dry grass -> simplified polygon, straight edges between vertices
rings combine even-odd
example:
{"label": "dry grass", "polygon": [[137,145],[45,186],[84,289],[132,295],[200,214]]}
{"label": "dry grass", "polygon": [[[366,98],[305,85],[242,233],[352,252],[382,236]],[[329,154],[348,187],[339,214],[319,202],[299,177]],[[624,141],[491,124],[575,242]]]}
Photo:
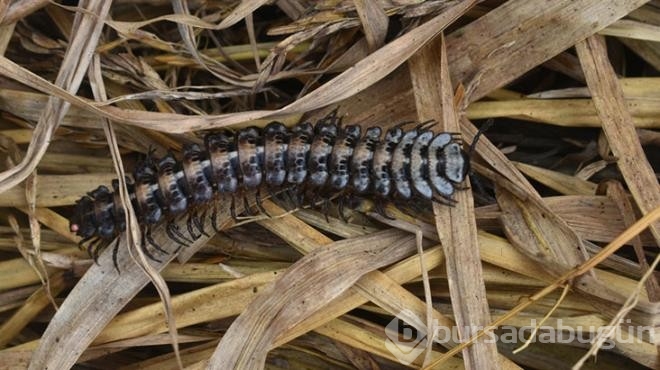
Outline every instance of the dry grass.
{"label": "dry grass", "polygon": [[[168,2],[82,1],[77,8],[33,0],[0,1],[0,141],[6,165],[0,181],[0,281],[0,368],[178,369],[171,343],[176,326],[182,366],[189,369],[380,369],[429,368],[568,369],[596,347],[574,340],[559,344],[535,344],[514,353],[523,343],[489,343],[478,328],[489,327],[500,335],[506,327],[528,327],[534,323],[570,331],[581,327],[594,337],[608,325],[617,329],[614,349],[600,351],[597,365],[589,358],[582,368],[660,368],[657,346],[647,334],[631,333],[630,328],[660,326],[660,309],[656,267],[660,242],[659,121],[660,1],[542,0],[478,1],[302,1]],[[260,217],[236,226],[225,203],[219,204],[222,233],[202,237],[181,251],[160,225],[153,232],[155,240],[170,254],[148,264],[161,275],[147,275],[135,258],[134,244],[122,236],[118,256],[121,274],[113,269],[111,252],[102,254],[97,265],[76,247],[77,238],[67,230],[71,206],[82,194],[115,178],[123,160],[127,171],[152,147],[159,156],[202,138],[203,130],[264,124],[276,118],[292,125],[302,119],[317,119],[337,107],[345,122],[386,128],[403,121],[437,120],[434,130],[460,132],[471,143],[483,119],[495,118],[495,124],[477,144],[473,167],[479,182],[457,195],[457,207],[416,203],[388,209],[393,221],[372,216],[367,203],[344,222],[311,209],[290,212],[281,199],[264,201],[271,218]],[[460,328],[460,339],[427,344],[411,365],[403,366],[386,343],[398,334],[384,327],[396,316],[424,336],[430,323]],[[159,288],[160,297],[149,283],[160,279]]]}

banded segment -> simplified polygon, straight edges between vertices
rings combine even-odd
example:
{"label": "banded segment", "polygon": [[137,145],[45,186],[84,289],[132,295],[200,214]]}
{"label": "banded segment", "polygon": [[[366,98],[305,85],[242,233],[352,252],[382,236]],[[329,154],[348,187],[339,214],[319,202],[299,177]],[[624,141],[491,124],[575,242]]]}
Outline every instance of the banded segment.
{"label": "banded segment", "polygon": [[133,175],[135,184],[136,213],[140,222],[150,225],[156,224],[161,220],[163,213],[157,200],[156,192],[158,188],[156,171],[152,164],[151,158],[137,165]]}
{"label": "banded segment", "polygon": [[250,127],[240,131],[237,136],[238,158],[242,181],[243,188],[249,190],[258,188],[261,184],[263,175],[262,171],[263,163],[263,156],[264,150],[262,141],[262,137],[256,127]]}
{"label": "banded segment", "polygon": [[293,129],[288,147],[287,160],[287,183],[297,185],[301,184],[305,181],[308,174],[308,164],[313,136],[313,126],[308,122],[296,125]]}
{"label": "banded segment", "polygon": [[330,186],[332,190],[339,191],[344,190],[349,183],[350,171],[350,165],[355,147],[360,140],[361,130],[359,126],[355,125],[347,125],[342,131],[335,144],[330,157],[330,164],[329,168],[330,176]]}
{"label": "banded segment", "polygon": [[377,145],[373,155],[372,170],[372,178],[374,193],[377,197],[384,198],[388,197],[392,191],[392,181],[391,168],[393,154],[396,148],[403,136],[403,130],[398,126],[387,131],[384,139]]}
{"label": "banded segment", "polygon": [[199,205],[208,202],[213,196],[213,192],[208,171],[204,167],[209,165],[209,161],[204,158],[204,154],[199,145],[195,144],[184,145],[182,164],[186,187],[186,193],[195,205]]}
{"label": "banded segment", "polygon": [[433,195],[433,191],[428,181],[429,176],[428,161],[428,155],[429,145],[434,136],[431,131],[423,131],[416,139],[412,147],[410,158],[410,177],[414,190],[425,199],[431,199]]}
{"label": "banded segment", "polygon": [[359,194],[364,194],[370,189],[372,169],[372,165],[375,151],[378,145],[382,131],[379,127],[371,127],[366,130],[364,137],[360,140],[355,148],[351,161],[351,184],[355,192]]}
{"label": "banded segment", "polygon": [[167,210],[169,214],[176,215],[180,214],[186,211],[188,206],[188,198],[184,191],[185,182],[183,172],[177,169],[178,163],[172,154],[170,153],[158,162],[158,189],[156,193],[157,197],[161,206]]}
{"label": "banded segment", "polygon": [[238,155],[236,148],[235,138],[232,132],[228,131],[224,131],[216,134],[210,134],[205,137],[205,144],[210,163],[211,171],[211,178],[214,186],[217,191],[222,194],[237,192],[238,182]]}
{"label": "banded segment", "polygon": [[454,187],[451,183],[445,176],[445,168],[444,148],[453,141],[451,134],[446,133],[442,133],[437,135],[431,142],[428,149],[428,157],[429,179],[435,191],[442,197],[448,199],[450,198],[454,191]]}
{"label": "banded segment", "polygon": [[418,135],[417,130],[412,130],[405,133],[393,152],[391,167],[392,178],[398,195],[404,199],[410,199],[412,196],[412,189],[410,185],[410,168],[411,156],[413,145]]}
{"label": "banded segment", "polygon": [[280,122],[270,122],[264,129],[264,150],[265,172],[265,183],[271,187],[280,186],[285,182],[287,173],[288,132],[287,128]]}
{"label": "banded segment", "polygon": [[315,129],[314,137],[311,144],[309,159],[309,182],[312,187],[317,188],[322,188],[327,182],[330,175],[328,167],[330,158],[337,135],[338,128],[336,124],[325,122],[317,125]]}

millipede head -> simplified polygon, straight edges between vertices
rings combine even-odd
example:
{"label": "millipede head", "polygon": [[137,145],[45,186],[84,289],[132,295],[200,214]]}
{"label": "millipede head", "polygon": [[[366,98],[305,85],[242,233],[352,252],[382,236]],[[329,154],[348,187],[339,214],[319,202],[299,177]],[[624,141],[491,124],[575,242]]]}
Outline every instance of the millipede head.
{"label": "millipede head", "polygon": [[94,236],[96,231],[96,226],[93,200],[90,197],[86,196],[78,200],[73,214],[70,219],[70,231],[85,239]]}
{"label": "millipede head", "polygon": [[439,169],[439,173],[454,184],[462,183],[466,178],[470,171],[470,157],[462,148],[458,142],[453,141],[442,148],[438,155],[440,159],[439,163],[443,168]]}

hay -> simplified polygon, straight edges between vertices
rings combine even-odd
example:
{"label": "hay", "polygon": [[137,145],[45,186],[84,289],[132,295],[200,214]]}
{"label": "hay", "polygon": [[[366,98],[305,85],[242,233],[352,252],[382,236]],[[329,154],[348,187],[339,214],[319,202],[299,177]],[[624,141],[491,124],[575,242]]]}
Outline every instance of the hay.
{"label": "hay", "polygon": [[[0,136],[6,166],[0,176],[0,282],[0,368],[61,369],[80,368],[166,369],[179,367],[171,342],[175,325],[182,364],[187,369],[270,369],[537,368],[595,367],[593,361],[578,362],[596,347],[580,339],[534,343],[520,352],[525,340],[503,341],[507,331],[543,324],[535,339],[540,342],[549,328],[593,338],[609,325],[617,328],[614,348],[599,351],[598,368],[660,368],[654,335],[660,315],[656,266],[660,242],[658,164],[660,113],[658,109],[660,12],[657,1],[544,0],[476,1],[338,1],[146,2],[81,2],[76,8],[48,2],[18,0],[0,4]],[[122,235],[117,257],[122,273],[115,272],[110,250],[95,263],[74,245],[80,240],[67,230],[71,205],[87,191],[118,177],[114,169],[120,157],[128,170],[153,147],[159,157],[190,142],[200,142],[205,130],[264,125],[275,118],[291,125],[303,119],[316,120],[337,107],[345,122],[388,128],[403,121],[437,120],[434,130],[459,132],[469,144],[486,118],[496,122],[476,146],[473,164],[477,182],[458,194],[455,208],[414,202],[388,208],[392,221],[372,214],[368,201],[346,212],[346,223],[333,211],[326,217],[316,208],[293,211],[284,198],[264,200],[269,217],[253,217],[237,226],[225,202],[218,202],[220,231],[216,236],[207,218],[204,229],[210,232],[183,249],[167,237],[162,224],[153,230],[154,238],[168,253],[149,263],[168,284],[158,289],[172,317],[167,321],[161,299],[132,254],[131,243]],[[459,327],[460,337],[434,341],[404,341],[406,333],[422,340],[434,329]],[[479,328],[491,327],[500,340],[493,344]],[[409,326],[387,325],[396,318]]]}

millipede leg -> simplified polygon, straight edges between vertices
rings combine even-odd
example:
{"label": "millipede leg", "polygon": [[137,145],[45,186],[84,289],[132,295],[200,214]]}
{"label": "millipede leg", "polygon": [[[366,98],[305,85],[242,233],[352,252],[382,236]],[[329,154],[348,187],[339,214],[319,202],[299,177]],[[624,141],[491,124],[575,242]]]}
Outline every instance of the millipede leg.
{"label": "millipede leg", "polygon": [[102,242],[102,240],[98,238],[94,238],[94,239],[90,241],[86,248],[87,250],[88,255],[94,260],[94,263],[98,265],[98,247]]}
{"label": "millipede leg", "polygon": [[267,191],[269,196],[271,199],[275,199],[276,197],[276,192],[274,192],[272,187],[268,186],[270,187],[267,187]]}
{"label": "millipede leg", "polygon": [[151,231],[151,227],[147,228],[147,229],[145,234],[147,242],[157,250],[162,253],[165,254],[169,254],[166,250],[162,249],[162,247],[156,243],[152,236]]}
{"label": "millipede leg", "polygon": [[211,224],[215,232],[219,232],[219,229],[217,223],[217,209],[218,208],[214,207],[210,219],[211,217]]}
{"label": "millipede leg", "polygon": [[166,232],[168,236],[171,239],[179,244],[188,245],[192,244],[192,241],[188,239],[180,232],[179,227],[178,225],[172,222],[171,222],[167,224],[166,228]]}
{"label": "millipede leg", "polygon": [[159,250],[163,249],[155,243],[151,237],[150,228],[149,229],[148,227],[146,232],[142,231],[142,239],[140,245],[140,250],[150,259],[156,262],[162,262],[162,261],[158,259],[150,253],[145,242],[145,238],[152,246]]}
{"label": "millipede leg", "polygon": [[323,214],[324,214],[326,222],[329,223],[329,208],[330,202],[328,199],[324,199],[322,202],[321,209]]}
{"label": "millipede leg", "polygon": [[193,229],[193,218],[195,217],[194,214],[192,214],[188,216],[186,223],[187,230],[192,240],[196,240],[201,236],[200,234],[196,234],[194,230]]}
{"label": "millipede leg", "polygon": [[298,188],[299,187],[295,186],[286,191],[286,194],[291,202],[292,202],[295,209],[301,208],[302,204],[300,197],[299,198]]}
{"label": "millipede leg", "polygon": [[470,181],[471,185],[474,189],[474,194],[475,198],[479,199],[483,202],[495,203],[496,201],[488,192],[483,182],[480,177],[472,174],[470,176]]}
{"label": "millipede leg", "polygon": [[235,201],[235,200],[234,196],[231,196],[230,212],[231,216],[234,221],[238,221],[238,218],[236,214]]}
{"label": "millipede leg", "polygon": [[98,245],[100,242],[98,241],[93,242],[95,243],[90,243],[90,245],[88,247],[88,253],[92,258],[94,262],[94,263],[98,265]]}
{"label": "millipede leg", "polygon": [[255,214],[253,213],[246,196],[244,196],[243,199],[245,214],[249,216],[255,216]]}
{"label": "millipede leg", "polygon": [[404,126],[409,124],[416,123],[416,121],[409,120],[407,121],[403,121],[398,123],[393,126],[395,128],[400,128]]}
{"label": "millipede leg", "polygon": [[344,205],[345,199],[342,195],[338,200],[338,214],[340,218],[344,223],[348,223],[344,213]]}
{"label": "millipede leg", "polygon": [[97,262],[93,255],[94,249],[93,250],[96,241],[91,241],[86,247],[87,254],[93,259],[96,264]]}
{"label": "millipede leg", "polygon": [[88,237],[81,240],[78,244],[79,249],[83,250],[84,249],[86,248],[84,244],[96,238],[95,236],[90,236],[92,237]]}
{"label": "millipede leg", "polygon": [[262,204],[262,203],[259,190],[258,192],[257,190],[255,197],[256,204],[259,211],[265,215],[270,218],[271,217],[265,209]]}
{"label": "millipede leg", "polygon": [[451,198],[447,197],[440,195],[442,196],[434,196],[432,200],[441,204],[442,204],[453,207],[454,206],[458,203],[457,201]]}
{"label": "millipede leg", "polygon": [[196,214],[194,215],[193,216],[193,222],[200,234],[209,237],[211,236],[204,230],[204,221],[203,221],[206,217],[206,210],[204,210],[199,218]]}
{"label": "millipede leg", "polygon": [[120,274],[120,270],[118,265],[117,256],[118,258],[119,245],[121,237],[121,233],[117,238],[117,239],[113,247],[112,254],[113,264],[118,274]]}
{"label": "millipede leg", "polygon": [[432,119],[427,121],[421,122],[419,124],[415,129],[420,130],[424,130],[428,129],[432,126],[438,123],[436,121]]}
{"label": "millipede leg", "polygon": [[379,200],[376,200],[374,204],[375,209],[377,213],[378,214],[383,217],[390,220],[396,219],[388,214],[387,214],[386,210],[385,210],[383,201]]}
{"label": "millipede leg", "polygon": [[315,207],[318,200],[320,196],[318,193],[319,192],[313,192],[311,195],[310,200],[311,198],[310,205],[312,208]]}
{"label": "millipede leg", "polygon": [[470,187],[466,185],[460,184],[456,185],[453,187],[457,190],[461,190],[463,191],[467,190],[470,190]]}

